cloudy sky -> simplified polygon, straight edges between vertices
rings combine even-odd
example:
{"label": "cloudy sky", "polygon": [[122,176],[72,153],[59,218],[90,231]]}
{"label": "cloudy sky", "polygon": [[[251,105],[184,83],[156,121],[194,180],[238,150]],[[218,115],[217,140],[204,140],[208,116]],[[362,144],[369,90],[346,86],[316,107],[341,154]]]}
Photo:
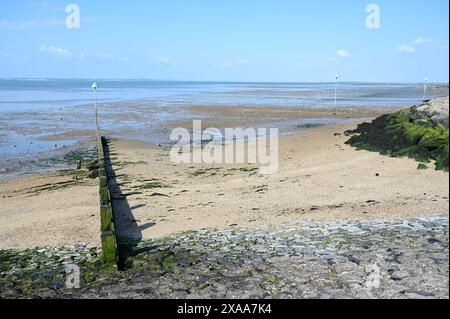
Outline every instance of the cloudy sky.
{"label": "cloudy sky", "polygon": [[[370,1],[352,0],[305,1],[295,0],[237,0],[209,1],[205,0],[99,1],[18,1],[0,1],[0,77],[111,78],[247,81],[332,81],[337,73],[346,81],[420,82],[424,79],[449,82],[448,0],[374,0]],[[77,29],[75,12],[70,4],[75,4],[80,11],[80,23]],[[379,26],[374,6],[367,8],[368,4],[376,4],[379,11]]]}

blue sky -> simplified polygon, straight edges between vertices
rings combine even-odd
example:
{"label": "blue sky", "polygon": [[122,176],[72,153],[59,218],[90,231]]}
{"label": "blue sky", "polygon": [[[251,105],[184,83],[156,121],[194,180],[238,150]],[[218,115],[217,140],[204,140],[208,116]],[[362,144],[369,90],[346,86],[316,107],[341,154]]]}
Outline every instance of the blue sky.
{"label": "blue sky", "polygon": [[[226,0],[218,1],[182,0],[86,1],[82,0],[60,1],[18,1],[0,1],[0,77],[111,78],[129,78],[232,81],[332,81],[337,72],[345,81],[420,82],[426,77],[432,81],[448,82],[449,68],[448,0],[330,0],[312,1],[290,0]],[[67,29],[65,7],[72,3],[80,6],[80,29]],[[366,5],[376,3],[380,9],[380,29],[368,29],[365,23],[367,16]]]}

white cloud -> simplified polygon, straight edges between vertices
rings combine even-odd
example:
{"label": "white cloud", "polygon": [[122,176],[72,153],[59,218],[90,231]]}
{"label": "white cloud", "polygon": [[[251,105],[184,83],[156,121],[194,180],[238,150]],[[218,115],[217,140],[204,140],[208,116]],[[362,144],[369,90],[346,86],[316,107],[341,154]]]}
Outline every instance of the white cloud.
{"label": "white cloud", "polygon": [[177,62],[173,59],[169,57],[166,57],[158,56],[150,59],[153,64],[169,66],[176,66],[177,64]]}
{"label": "white cloud", "polygon": [[414,42],[415,45],[419,45],[424,43],[425,41],[426,40],[422,37],[418,37]]}
{"label": "white cloud", "polygon": [[341,58],[346,58],[350,57],[350,53],[347,50],[343,49],[338,49],[334,57],[329,58],[328,62],[336,62]]}
{"label": "white cloud", "polygon": [[39,47],[39,51],[52,55],[56,57],[64,58],[68,59],[73,58],[73,55],[68,49],[55,47],[52,46],[42,45]]}
{"label": "white cloud", "polygon": [[418,46],[419,45],[426,44],[424,43],[429,43],[433,41],[432,39],[428,39],[420,36],[418,37],[414,40],[414,45]]}
{"label": "white cloud", "polygon": [[428,39],[421,36],[419,36],[413,41],[409,44],[402,44],[397,46],[396,49],[397,51],[401,53],[413,54],[417,51],[416,50],[417,47],[433,41],[432,39]]}
{"label": "white cloud", "polygon": [[13,30],[26,30],[45,27],[62,26],[66,25],[62,19],[59,19],[52,18],[45,21],[31,21],[33,20],[26,21],[16,21],[0,20],[0,29]]}
{"label": "white cloud", "polygon": [[84,51],[80,51],[78,54],[79,59],[84,60],[88,58],[89,54],[88,52]]}
{"label": "white cloud", "polygon": [[401,53],[403,53],[414,54],[416,51],[415,47],[411,45],[398,45],[397,47],[397,51]]}
{"label": "white cloud", "polygon": [[[0,20],[0,30],[10,30],[17,31],[30,30],[39,28],[58,27],[66,27],[65,20],[60,18],[48,18],[50,19],[40,21],[34,20],[13,21],[7,20]],[[95,16],[81,16],[81,24],[94,24],[101,20],[100,18]],[[64,12],[64,7],[59,11]]]}
{"label": "white cloud", "polygon": [[48,1],[38,1],[40,2],[33,3],[34,7],[40,10],[44,10],[47,12],[63,12],[64,10],[64,6],[60,5],[56,5],[52,2]]}
{"label": "white cloud", "polygon": [[336,56],[339,57],[348,57],[350,56],[349,52],[343,49],[339,49],[336,53]]}
{"label": "white cloud", "polygon": [[39,51],[52,55],[59,58],[74,59],[84,60],[91,59],[102,62],[119,62],[126,63],[131,60],[127,57],[123,56],[121,57],[117,57],[110,54],[99,51],[96,52],[80,51],[76,54],[74,54],[70,51],[68,49],[44,45],[39,46]]}

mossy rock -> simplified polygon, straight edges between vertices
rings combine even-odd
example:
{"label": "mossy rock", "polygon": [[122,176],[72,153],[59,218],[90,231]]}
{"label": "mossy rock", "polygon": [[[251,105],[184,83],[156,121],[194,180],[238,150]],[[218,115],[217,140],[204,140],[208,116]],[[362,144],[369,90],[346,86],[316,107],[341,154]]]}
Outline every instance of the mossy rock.
{"label": "mossy rock", "polygon": [[174,254],[170,254],[168,255],[162,259],[161,263],[161,267],[167,272],[169,273],[173,273],[174,271],[174,264],[176,259],[175,258]]}
{"label": "mossy rock", "polygon": [[424,115],[415,113],[414,108],[406,110],[402,110],[398,112],[381,116],[370,123],[362,123],[354,130],[345,132],[347,136],[352,136],[346,143],[360,150],[374,151],[384,155],[395,157],[407,157],[412,158],[422,163],[428,163],[434,160],[436,169],[449,172],[449,130],[440,124],[429,125],[433,122]]}

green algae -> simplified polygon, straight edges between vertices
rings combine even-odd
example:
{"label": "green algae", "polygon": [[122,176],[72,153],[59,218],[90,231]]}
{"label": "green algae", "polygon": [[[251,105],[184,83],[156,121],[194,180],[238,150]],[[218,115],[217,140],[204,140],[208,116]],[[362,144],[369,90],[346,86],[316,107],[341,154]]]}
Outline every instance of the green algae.
{"label": "green algae", "polygon": [[142,189],[148,189],[165,188],[169,188],[170,186],[166,184],[165,185],[162,181],[155,179],[147,181],[141,186],[139,187]]}
{"label": "green algae", "polygon": [[95,148],[91,148],[93,149],[84,149],[71,151],[64,156],[64,160],[69,163],[74,164],[78,161],[80,161],[83,163],[93,161],[98,157],[97,149]]}
{"label": "green algae", "polygon": [[148,165],[148,163],[144,161],[119,161],[112,163],[115,166],[122,168],[133,165]]}
{"label": "green algae", "polygon": [[[14,249],[0,250],[0,292],[0,298],[54,298],[58,297],[58,292],[62,292],[65,288],[66,280],[65,266],[63,261],[65,256],[70,256],[70,252],[62,253],[56,253],[55,249],[49,248],[43,249],[36,248],[32,249],[20,250]],[[86,260],[86,250],[82,255],[81,259],[73,262],[80,267],[80,284],[83,286],[109,275],[112,270],[110,266],[103,263],[99,255],[91,251],[92,259]]]}
{"label": "green algae", "polygon": [[434,162],[436,170],[442,170],[448,172],[449,168],[449,130],[440,124],[435,124],[423,115],[417,115],[411,110],[403,110],[398,112],[381,116],[370,123],[362,123],[354,130],[345,132],[347,136],[352,136],[346,143],[360,150],[367,150],[394,157],[407,157],[412,158],[421,163],[425,163]]}
{"label": "green algae", "polygon": [[325,124],[317,123],[308,123],[306,124],[296,125],[295,128],[298,129],[308,129],[321,127],[325,126]]}
{"label": "green algae", "polygon": [[148,196],[153,197],[170,197],[166,194],[156,192],[153,193]]}
{"label": "green algae", "polygon": [[216,168],[212,167],[214,168],[210,168],[200,169],[195,171],[191,173],[190,174],[190,175],[195,177],[209,175],[209,176],[213,176],[217,174],[217,171],[221,170],[221,168]]}
{"label": "green algae", "polygon": [[170,253],[170,254],[164,257],[161,262],[161,266],[163,269],[164,270],[169,273],[173,273],[174,271],[174,264],[176,260],[175,257],[176,256],[172,253]]}

